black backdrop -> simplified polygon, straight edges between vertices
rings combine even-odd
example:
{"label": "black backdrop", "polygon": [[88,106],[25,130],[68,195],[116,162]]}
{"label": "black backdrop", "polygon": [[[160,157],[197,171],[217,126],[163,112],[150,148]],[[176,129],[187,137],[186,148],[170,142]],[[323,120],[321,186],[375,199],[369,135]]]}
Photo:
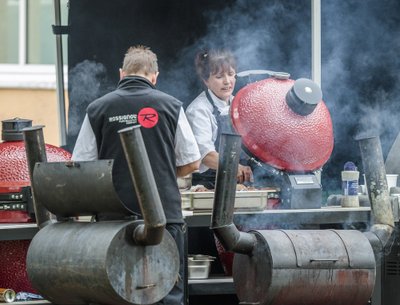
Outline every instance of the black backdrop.
{"label": "black backdrop", "polygon": [[[182,49],[192,44],[199,36],[204,35],[206,28],[203,13],[205,9],[218,9],[228,2],[221,2],[217,5],[215,1],[143,0],[115,0],[111,1],[103,0],[71,0],[69,14],[70,33],[68,43],[69,87],[70,105],[69,114],[68,147],[72,148],[81,124],[86,106],[95,98],[115,88],[119,78],[118,70],[122,64],[123,55],[130,45],[142,44],[151,47],[158,55],[161,74],[159,80],[160,89],[168,87],[165,75],[171,67]],[[183,77],[174,81],[181,83],[192,83],[195,87],[197,82],[191,77]]]}
{"label": "black backdrop", "polygon": [[[121,66],[124,53],[129,46],[139,44],[149,45],[158,56],[160,73],[157,87],[162,90],[179,98],[185,106],[199,94],[202,89],[194,70],[194,58],[196,53],[203,48],[218,47],[230,48],[237,56],[240,69],[271,69],[289,71],[293,75],[310,77],[310,0],[297,1],[293,4],[290,0],[280,1],[272,0],[266,8],[259,8],[259,1],[167,0],[117,0],[113,1],[101,0],[94,2],[90,0],[70,0],[69,20],[70,30],[68,49],[70,109],[69,114],[68,146],[72,148],[81,124],[86,106],[95,98],[115,88],[119,78],[118,70]],[[245,83],[238,82],[237,89]]]}
{"label": "black backdrop", "polygon": [[[231,48],[237,56],[240,70],[253,69],[267,69],[290,72],[293,79],[301,77],[311,78],[311,27],[310,18],[311,0],[271,0],[267,1],[249,0],[230,0],[226,1],[204,0],[113,0],[70,0],[68,52],[69,70],[69,100],[67,149],[72,149],[83,118],[86,106],[97,97],[115,88],[123,55],[129,46],[137,44],[148,45],[158,54],[160,73],[158,88],[177,97],[186,105],[202,90],[195,74],[192,60],[200,48],[218,46]],[[322,84],[323,98],[331,113],[334,126],[335,144],[333,154],[323,170],[322,181],[324,189],[340,189],[340,171],[345,161],[352,160],[363,170],[355,137],[360,134],[379,134],[385,156],[399,130],[399,79],[400,63],[398,52],[400,45],[400,2],[396,0],[324,0],[322,4]]]}

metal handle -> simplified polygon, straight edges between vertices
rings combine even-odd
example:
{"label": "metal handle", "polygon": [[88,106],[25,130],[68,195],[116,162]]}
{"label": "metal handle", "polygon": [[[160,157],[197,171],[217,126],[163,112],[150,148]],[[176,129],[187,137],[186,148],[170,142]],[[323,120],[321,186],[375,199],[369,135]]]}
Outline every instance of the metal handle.
{"label": "metal handle", "polygon": [[310,259],[310,262],[336,262],[339,260],[337,259],[332,259],[328,258],[326,259]]}
{"label": "metal handle", "polygon": [[247,71],[242,71],[237,73],[236,76],[239,77],[246,77],[252,75],[259,75],[266,74],[272,77],[279,79],[289,79],[290,75],[289,73],[285,72],[279,72],[268,70],[245,70]]}
{"label": "metal handle", "polygon": [[156,284],[147,284],[143,285],[140,285],[136,286],[137,291],[138,290],[152,288],[156,286]]}

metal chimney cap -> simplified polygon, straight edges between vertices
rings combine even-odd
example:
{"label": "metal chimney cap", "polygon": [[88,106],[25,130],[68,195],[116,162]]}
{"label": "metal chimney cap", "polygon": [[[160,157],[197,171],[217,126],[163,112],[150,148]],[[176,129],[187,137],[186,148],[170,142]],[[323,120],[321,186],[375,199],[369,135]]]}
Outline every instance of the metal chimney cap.
{"label": "metal chimney cap", "polygon": [[292,110],[298,114],[305,116],[306,115],[311,114],[317,105],[322,99],[322,92],[320,88],[316,83],[311,80],[305,78],[301,78],[296,80],[293,86],[287,94],[286,99],[287,103]]}
{"label": "metal chimney cap", "polygon": [[5,141],[22,141],[23,139],[23,134],[22,130],[27,127],[31,127],[32,125],[32,120],[28,119],[23,119],[16,117],[16,118],[5,120],[2,121],[2,140]]}

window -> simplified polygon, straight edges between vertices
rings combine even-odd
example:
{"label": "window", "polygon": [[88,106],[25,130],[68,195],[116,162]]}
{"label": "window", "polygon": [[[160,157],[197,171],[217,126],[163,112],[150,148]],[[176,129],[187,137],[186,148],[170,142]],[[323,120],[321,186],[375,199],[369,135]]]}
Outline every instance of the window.
{"label": "window", "polygon": [[0,49],[0,62],[3,63],[14,63],[14,64],[18,63],[18,34],[19,26],[18,19],[19,13],[18,0],[7,0],[0,2],[0,35],[2,43],[2,47]]}
{"label": "window", "polygon": [[[52,31],[52,25],[55,24],[55,13],[54,0],[0,0],[0,39],[1,43],[0,52],[0,87],[48,87],[55,88],[56,39]],[[61,14],[61,25],[67,25],[68,0],[60,0]],[[66,64],[67,54],[67,38],[65,34],[62,39],[64,64]]]}

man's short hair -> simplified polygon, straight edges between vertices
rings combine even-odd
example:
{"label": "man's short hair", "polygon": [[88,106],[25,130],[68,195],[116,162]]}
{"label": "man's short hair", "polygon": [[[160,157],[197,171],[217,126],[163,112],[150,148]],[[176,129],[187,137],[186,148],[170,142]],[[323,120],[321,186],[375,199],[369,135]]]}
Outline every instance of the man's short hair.
{"label": "man's short hair", "polygon": [[157,58],[156,54],[151,51],[150,48],[142,45],[138,45],[129,48],[126,53],[123,62],[122,70],[128,75],[135,74],[142,74],[146,75],[152,74],[158,72],[158,67]]}

